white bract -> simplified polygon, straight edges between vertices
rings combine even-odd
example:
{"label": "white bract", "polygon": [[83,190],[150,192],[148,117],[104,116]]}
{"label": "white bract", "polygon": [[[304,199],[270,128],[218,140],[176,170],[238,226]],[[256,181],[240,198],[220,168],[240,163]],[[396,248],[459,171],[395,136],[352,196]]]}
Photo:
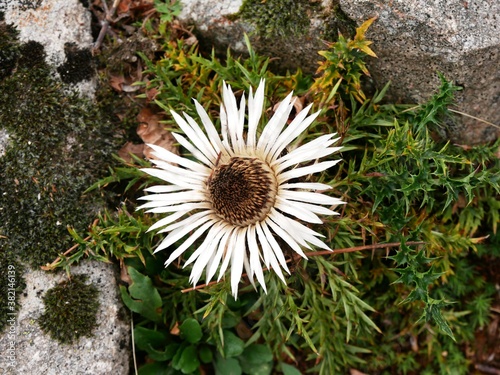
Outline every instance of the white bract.
{"label": "white bract", "polygon": [[[154,150],[156,168],[145,168],[144,172],[170,183],[146,188],[150,194],[140,198],[149,201],[138,208],[154,213],[169,213],[149,228],[168,234],[154,252],[166,249],[184,238],[184,242],[173,251],[166,262],[166,267],[186,251],[199,239],[203,239],[201,243],[186,261],[184,267],[194,262],[189,281],[196,285],[205,269],[207,284],[217,272],[219,281],[230,266],[232,293],[236,297],[244,268],[252,285],[255,277],[267,293],[262,267],[271,268],[285,282],[281,268],[289,273],[280,240],[305,259],[304,249],[310,249],[314,246],[323,249],[330,249],[320,238],[324,237],[300,222],[323,224],[318,215],[336,215],[332,208],[345,202],[318,192],[331,188],[326,184],[302,181],[308,175],[324,171],[334,166],[339,160],[318,162],[319,159],[338,151],[341,147],[330,147],[339,139],[333,134],[327,134],[293,149],[288,149],[293,141],[314,122],[319,112],[307,116],[311,106],[304,107],[287,126],[293,105],[291,92],[279,105],[275,113],[258,136],[257,131],[263,110],[265,84],[262,80],[254,96],[250,88],[247,108],[244,94],[239,105],[231,88],[224,83],[220,115],[222,139],[205,110],[198,102],[194,102],[205,131],[187,114],[180,115],[172,111],[173,117],[186,136],[173,134],[175,138],[198,162],[186,158],[154,145],[150,145]],[[308,166],[297,166],[306,162]]]}

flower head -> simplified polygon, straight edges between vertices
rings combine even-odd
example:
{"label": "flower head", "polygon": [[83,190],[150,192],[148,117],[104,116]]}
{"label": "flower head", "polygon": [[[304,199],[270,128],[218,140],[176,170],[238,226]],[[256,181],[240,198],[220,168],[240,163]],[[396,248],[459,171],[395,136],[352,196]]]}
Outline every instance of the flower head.
{"label": "flower head", "polygon": [[[263,267],[272,268],[285,283],[281,268],[289,273],[284,254],[277,240],[281,239],[294,251],[306,258],[303,248],[312,249],[311,245],[324,249],[330,248],[318,238],[324,237],[298,221],[321,224],[320,215],[334,215],[334,211],[321,205],[334,206],[344,203],[339,199],[316,192],[331,188],[321,183],[296,181],[310,174],[325,171],[340,160],[317,162],[317,160],[338,151],[341,147],[330,147],[339,139],[333,134],[327,134],[291,150],[285,150],[318,117],[319,111],[308,116],[311,105],[300,111],[289,125],[287,124],[293,105],[291,92],[280,104],[258,137],[257,131],[264,105],[264,81],[261,82],[254,96],[250,88],[247,113],[244,94],[238,107],[236,98],[229,86],[223,84],[223,102],[220,110],[221,138],[205,110],[198,102],[194,102],[205,131],[186,113],[183,117],[172,110],[173,117],[186,136],[173,134],[178,143],[186,148],[198,162],[177,155],[152,144],[155,168],[145,168],[144,172],[170,183],[145,189],[152,194],[139,198],[148,201],[138,208],[155,213],[170,213],[153,225],[149,230],[162,228],[159,232],[169,233],[154,252],[165,249],[185,237],[184,242],[173,251],[166,262],[166,267],[182,254],[198,239],[204,237],[203,241],[187,260],[185,266],[194,262],[189,281],[196,285],[205,269],[208,283],[219,269],[218,280],[223,276],[230,264],[232,292],[236,298],[244,267],[252,285],[255,277],[266,292]],[[297,167],[307,161],[307,166]]]}

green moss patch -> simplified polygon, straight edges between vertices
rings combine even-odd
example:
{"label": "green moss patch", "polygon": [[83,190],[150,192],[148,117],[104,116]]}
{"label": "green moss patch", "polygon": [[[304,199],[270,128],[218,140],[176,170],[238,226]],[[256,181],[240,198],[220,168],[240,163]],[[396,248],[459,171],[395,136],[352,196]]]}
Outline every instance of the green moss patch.
{"label": "green moss patch", "polygon": [[5,56],[13,67],[1,72],[5,75],[0,81],[0,127],[7,131],[10,141],[0,162],[0,192],[0,235],[6,237],[4,251],[14,253],[35,268],[52,261],[73,244],[67,230],[67,225],[83,231],[89,225],[104,202],[98,194],[84,196],[83,192],[106,170],[111,158],[111,152],[117,148],[116,137],[113,137],[111,124],[96,105],[74,94],[68,95],[63,93],[64,86],[53,78],[52,71],[45,65],[43,47],[33,42],[28,45],[18,45],[13,41],[12,30],[4,28],[0,39],[9,37],[12,42],[2,45],[0,56]]}
{"label": "green moss patch", "polygon": [[266,36],[284,36],[305,34],[308,30],[310,23],[310,16],[315,5],[309,1],[299,0],[270,0],[266,1],[256,0],[245,0],[238,15],[254,24],[260,33]]}
{"label": "green moss patch", "polygon": [[45,306],[45,313],[37,320],[43,331],[50,335],[52,339],[58,340],[63,343],[71,343],[82,336],[91,336],[93,329],[97,326],[96,315],[99,307],[98,296],[98,290],[95,286],[86,284],[86,275],[74,275],[71,280],[64,281],[53,288],[47,291],[43,299]]}

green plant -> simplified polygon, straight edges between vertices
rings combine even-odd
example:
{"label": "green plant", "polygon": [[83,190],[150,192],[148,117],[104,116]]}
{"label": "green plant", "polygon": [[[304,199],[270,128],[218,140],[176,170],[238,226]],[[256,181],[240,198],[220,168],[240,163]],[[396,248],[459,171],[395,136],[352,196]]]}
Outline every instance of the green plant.
{"label": "green plant", "polygon": [[146,60],[147,70],[141,88],[156,91],[155,103],[166,112],[165,127],[179,131],[168,113],[171,108],[197,116],[190,97],[196,97],[219,127],[220,88],[223,80],[242,91],[264,79],[268,82],[264,116],[269,118],[273,108],[292,88],[301,100],[322,111],[316,123],[297,141],[297,145],[320,135],[337,131],[341,137],[343,162],[338,170],[325,172],[316,180],[330,185],[334,194],[348,203],[339,216],[326,219],[320,230],[334,251],[310,252],[308,261],[286,253],[291,272],[285,285],[270,271],[265,276],[268,293],[255,289],[245,280],[237,301],[232,298],[228,281],[203,285],[193,290],[189,283],[189,269],[182,268],[182,262],[162,268],[168,254],[152,252],[161,237],[145,231],[157,217],[133,211],[137,189],[158,183],[136,169],[148,164],[139,160],[112,168],[110,176],[97,183],[93,187],[120,188],[126,203],[116,212],[100,216],[85,238],[72,231],[78,246],[53,265],[64,268],[85,256],[119,260],[131,279],[130,286],[121,288],[123,301],[134,313],[136,347],[147,357],[139,371],[145,375],[154,371],[195,373],[202,368],[214,369],[219,373],[240,373],[255,365],[254,373],[282,372],[287,375],[308,371],[321,374],[344,373],[351,369],[372,373],[466,373],[471,362],[463,350],[464,345],[473,345],[474,330],[489,323],[495,278],[487,272],[488,264],[498,264],[498,228],[500,201],[500,162],[496,154],[500,143],[469,148],[458,147],[436,139],[433,130],[444,123],[454,93],[458,88],[441,76],[441,85],[427,103],[417,106],[382,104],[386,87],[369,98],[361,89],[362,78],[369,75],[364,58],[374,55],[364,37],[371,19],[358,29],[354,39],[341,38],[326,51],[317,76],[313,79],[299,72],[279,77],[268,70],[268,60],[259,56],[249,46],[249,58],[205,56],[194,46],[188,47],[181,41],[165,42],[165,56],[157,61]]}
{"label": "green plant", "polygon": [[50,334],[51,338],[60,342],[70,344],[82,336],[90,336],[96,325],[96,315],[99,308],[98,294],[98,290],[95,286],[85,283],[87,276],[83,275],[73,275],[71,280],[64,281],[52,288],[48,290],[43,298],[45,310],[38,320],[38,322],[43,331]]}

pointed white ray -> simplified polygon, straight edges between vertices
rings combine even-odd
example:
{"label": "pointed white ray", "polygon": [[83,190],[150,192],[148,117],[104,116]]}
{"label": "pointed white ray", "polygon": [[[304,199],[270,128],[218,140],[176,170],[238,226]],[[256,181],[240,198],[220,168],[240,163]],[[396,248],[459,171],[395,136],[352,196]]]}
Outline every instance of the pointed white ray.
{"label": "pointed white ray", "polygon": [[197,112],[203,124],[211,144],[214,149],[217,153],[221,152],[226,149],[222,144],[220,137],[216,129],[204,108],[203,108],[199,102],[193,99],[196,107]]}
{"label": "pointed white ray", "polygon": [[152,225],[148,228],[147,232],[149,232],[168,225],[173,222],[177,220],[189,212],[188,210],[180,210],[166,217],[159,220]]}
{"label": "pointed white ray", "polygon": [[210,259],[206,268],[206,283],[210,282],[216,272],[222,258],[226,250],[226,246],[230,237],[232,237],[232,232],[234,231],[234,227],[226,227],[226,231],[223,231],[223,235],[217,247],[217,251],[214,257]]}
{"label": "pointed white ray", "polygon": [[200,164],[179,156],[161,147],[151,144],[147,145],[154,150],[153,154],[162,160],[173,163],[181,165],[191,170],[201,173],[210,173],[209,168]]}
{"label": "pointed white ray", "polygon": [[291,141],[298,137],[302,132],[310,126],[312,122],[316,119],[319,114],[319,111],[313,114],[304,119],[305,116],[309,111],[312,105],[311,103],[299,113],[290,124],[277,139],[274,143],[270,145],[269,152],[272,159],[276,158],[281,152],[285,147],[289,145]]}
{"label": "pointed white ray", "polygon": [[234,298],[237,299],[238,287],[242,274],[244,259],[246,251],[245,244],[246,232],[246,228],[238,228],[236,231],[236,237],[235,248],[232,252],[231,261],[231,287]]}
{"label": "pointed white ray", "polygon": [[[281,132],[289,117],[289,115],[293,107],[293,103],[291,103],[291,99],[294,93],[290,93],[280,104],[272,117],[266,125],[260,136],[258,141],[257,148],[261,150],[266,150],[270,144],[274,143]],[[266,156],[266,159],[269,163],[270,159]]]}
{"label": "pointed white ray", "polygon": [[157,185],[148,187],[144,189],[144,191],[154,193],[165,193],[174,192],[182,190],[186,190],[186,188],[178,185],[170,184],[172,185]]}
{"label": "pointed white ray", "polygon": [[[191,142],[209,159],[216,158],[217,152],[212,146],[208,139],[199,126],[193,118],[187,114],[183,112],[183,115],[187,123],[184,121],[184,126],[182,129]],[[173,115],[177,123],[184,120],[180,115],[174,115],[175,112],[172,111],[172,115]]]}
{"label": "pointed white ray", "polygon": [[273,208],[271,211],[271,217],[283,230],[297,241],[301,246],[306,248],[311,249],[308,243],[323,249],[327,250],[331,250],[327,245],[316,237],[325,237],[321,234],[316,232],[304,225],[292,219],[288,218],[280,213]]}
{"label": "pointed white ray", "polygon": [[245,252],[243,260],[244,270],[247,275],[247,277],[252,286],[253,286],[255,290],[257,289],[255,283],[254,277],[254,273],[250,266],[249,260],[248,258],[248,254]]}
{"label": "pointed white ray", "polygon": [[265,80],[261,78],[261,80],[254,96],[252,96],[252,88],[250,88],[250,93],[248,101],[248,121],[247,142],[247,146],[252,149],[254,149],[256,145],[256,134],[259,122],[262,115],[263,108],[264,104],[265,86]]}
{"label": "pointed white ray", "polygon": [[295,154],[295,157],[290,159],[286,161],[281,162],[275,169],[276,173],[280,173],[284,170],[292,166],[312,160],[320,159],[333,153],[337,148],[327,148],[325,149],[319,149],[313,152],[309,152],[307,151],[300,154]]}
{"label": "pointed white ray", "polygon": [[209,221],[199,227],[193,234],[176,249],[171,253],[169,257],[165,263],[165,266],[167,266],[185,252],[199,237],[205,233],[207,229],[213,226],[214,222]]}
{"label": "pointed white ray", "polygon": [[297,168],[290,170],[278,175],[278,184],[284,182],[294,178],[300,177],[306,175],[312,174],[326,170],[332,167],[337,164],[341,160],[335,160],[333,161],[329,161],[317,163],[306,167]]}
{"label": "pointed white ray", "polygon": [[190,175],[189,170],[184,170],[183,174],[179,174],[168,171],[163,169],[155,168],[145,168],[140,170],[152,176],[175,185],[182,187],[186,189],[192,189],[193,185],[198,186],[207,179],[209,175],[208,175],[202,179],[195,179],[196,176]]}
{"label": "pointed white ray", "polygon": [[205,193],[198,191],[181,191],[183,192],[162,193],[147,195],[136,198],[139,200],[153,201],[158,202],[160,201],[166,204],[171,204],[182,203],[190,201],[196,201],[205,199]]}
{"label": "pointed white ray", "polygon": [[[280,265],[277,260],[274,252],[271,248],[271,246],[268,241],[266,236],[263,231],[259,223],[258,222],[256,226],[258,238],[260,243],[264,258],[264,262],[268,268],[271,267],[281,280],[286,283],[283,273],[282,273]],[[289,273],[288,268],[283,268]],[[286,267],[286,262],[285,265]]]}
{"label": "pointed white ray", "polygon": [[[154,251],[157,252],[162,250],[170,246],[193,230],[201,226],[207,228],[215,223],[213,220],[210,220],[210,216],[194,221],[187,223],[184,227],[173,229],[172,230]],[[182,248],[186,242],[189,244],[189,242],[194,236],[193,234],[188,240],[181,245]],[[189,218],[182,221],[185,223]],[[161,232],[169,231],[164,229]],[[204,224],[208,221],[208,222],[205,226]]]}
{"label": "pointed white ray", "polygon": [[[229,85],[223,82],[223,103],[225,110],[227,125],[232,147],[236,152],[238,143],[237,140],[237,136],[240,132],[239,112],[238,109],[236,99]],[[244,131],[241,129],[241,133]]]}
{"label": "pointed white ray", "polygon": [[266,294],[267,290],[265,283],[262,267],[260,260],[260,253],[256,238],[256,230],[255,225],[251,225],[248,227],[247,238],[248,246],[248,250],[250,254],[250,268],[253,276],[254,273],[259,283],[262,287]]}
{"label": "pointed white ray", "polygon": [[264,222],[259,223],[264,234],[269,244],[272,251],[278,260],[281,266],[286,272],[290,274],[284,255],[281,248],[275,239],[269,228],[268,223],[272,221],[268,219]]}
{"label": "pointed white ray", "polygon": [[315,214],[309,210],[303,208],[303,207],[296,205],[296,202],[292,202],[282,198],[278,195],[276,198],[275,208],[286,213],[294,216],[297,218],[310,223],[322,224],[322,220]]}
{"label": "pointed white ray", "polygon": [[288,190],[280,191],[280,197],[284,199],[308,203],[329,205],[344,204],[340,199],[322,194],[313,192],[295,191]]}
{"label": "pointed white ray", "polygon": [[[302,207],[300,208],[306,210],[307,210],[316,214],[325,215],[339,215],[339,213],[325,207],[315,204],[310,204],[302,202],[296,201],[291,201],[287,203]],[[280,194],[280,199],[282,199],[282,197]]]}
{"label": "pointed white ray", "polygon": [[176,133],[171,133],[177,141],[180,144],[185,148],[197,159],[201,162],[203,163],[211,169],[214,165],[214,161],[210,160],[201,152],[181,135]]}
{"label": "pointed white ray", "polygon": [[225,273],[230,261],[231,260],[233,251],[235,251],[235,245],[237,237],[237,233],[239,228],[235,227],[231,233],[228,240],[227,244],[224,249],[223,259],[222,264],[219,270],[219,274],[217,280],[217,281],[221,281],[220,280]]}
{"label": "pointed white ray", "polygon": [[[283,156],[278,158],[277,162],[281,163],[287,160],[301,157],[305,154],[312,152],[320,151],[327,148],[340,139],[341,138],[330,139],[337,134],[326,134],[304,144],[292,150]],[[331,153],[339,151],[343,147],[333,147],[334,151]],[[295,156],[299,154],[301,156]]]}
{"label": "pointed white ray", "polygon": [[200,211],[178,222],[172,224],[158,232],[158,233],[171,232],[167,237],[167,238],[175,233],[177,229],[183,230],[198,222],[201,222],[197,225],[194,225],[193,229],[202,224],[208,220],[211,220],[215,222],[219,220],[214,220],[214,216],[211,211]]}
{"label": "pointed white ray", "polygon": [[[280,227],[280,225],[287,226],[281,220],[277,220],[276,215],[272,215],[272,209],[271,214],[267,223],[272,230],[280,237],[296,252],[301,256],[307,259],[307,258],[301,247],[297,241],[289,234],[285,230]],[[280,224],[274,223],[276,219]]]}
{"label": "pointed white ray", "polygon": [[243,94],[241,98],[239,111],[238,112],[238,125],[235,130],[236,132],[237,144],[232,146],[234,147],[235,152],[240,153],[244,150],[245,146],[245,143],[243,133],[245,118],[245,112],[246,106],[245,99],[245,95]]}
{"label": "pointed white ray", "polygon": [[327,190],[331,189],[331,186],[327,184],[310,182],[301,182],[297,183],[289,183],[283,184],[279,186],[279,189],[299,189],[318,190]]}
{"label": "pointed white ray", "polygon": [[176,205],[163,206],[150,209],[145,212],[149,213],[164,213],[182,211],[191,211],[201,209],[211,209],[210,203],[206,202],[198,202],[194,203],[187,203]]}

